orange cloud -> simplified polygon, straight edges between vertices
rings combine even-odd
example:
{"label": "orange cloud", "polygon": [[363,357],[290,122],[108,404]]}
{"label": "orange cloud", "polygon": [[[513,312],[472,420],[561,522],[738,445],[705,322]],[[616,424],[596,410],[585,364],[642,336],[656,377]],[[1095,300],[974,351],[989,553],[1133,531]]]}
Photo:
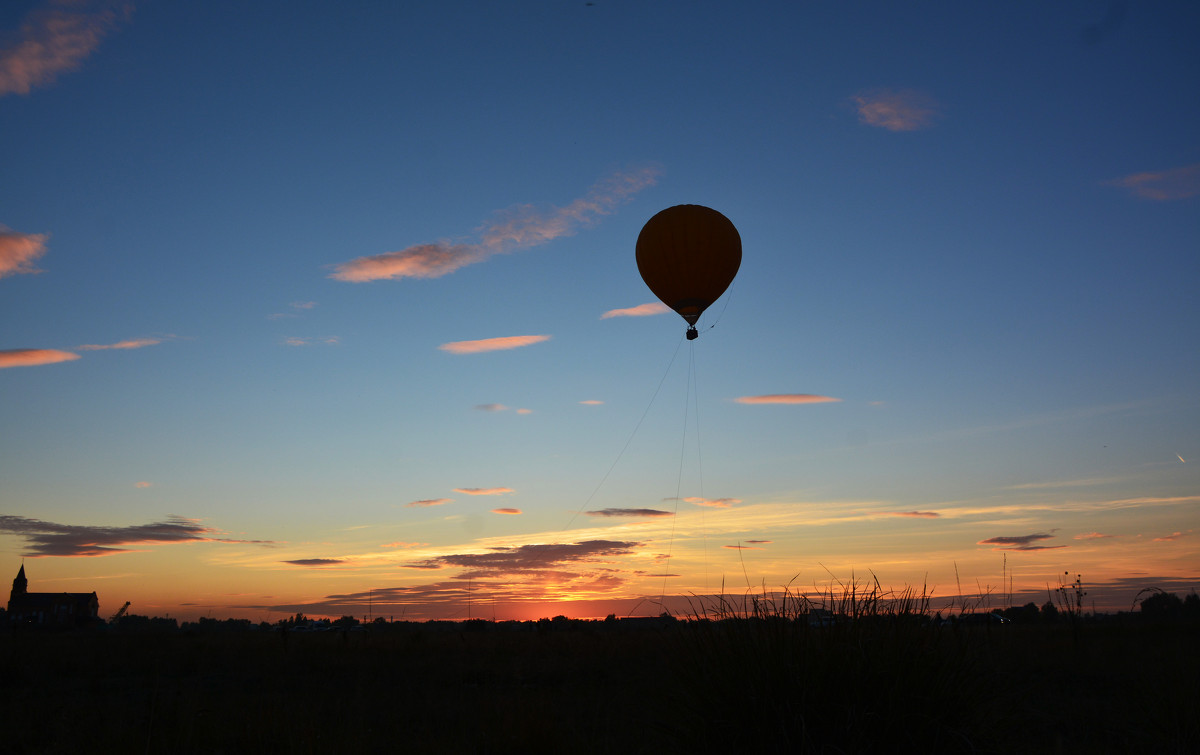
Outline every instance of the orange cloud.
{"label": "orange cloud", "polygon": [[452,502],[454,499],[446,498],[440,498],[438,499],[429,499],[413,501],[405,505],[415,507],[427,507],[443,505]]}
{"label": "orange cloud", "polygon": [[940,517],[940,514],[936,512],[912,511],[906,512],[888,512],[894,516],[920,518],[935,518]]}
{"label": "orange cloud", "polygon": [[727,549],[741,550],[750,549],[762,549],[755,546],[736,544],[738,545],[724,545],[720,547]]}
{"label": "orange cloud", "polygon": [[76,360],[80,358],[77,354],[60,350],[46,349],[12,349],[8,350],[0,350],[0,369],[12,367],[43,365]]}
{"label": "orange cloud", "polygon": [[672,310],[662,303],[656,302],[639,305],[630,308],[614,309],[605,312],[601,315],[601,319],[606,319],[616,317],[635,317],[656,315],[671,312]]}
{"label": "orange cloud", "polygon": [[733,505],[742,503],[741,499],[731,498],[727,498],[709,499],[701,497],[689,497],[682,499],[686,502],[702,506],[718,508],[727,508]]}
{"label": "orange cloud", "polygon": [[1113,535],[1102,534],[1097,532],[1091,532],[1087,533],[1083,533],[1073,536],[1073,539],[1079,540],[1102,539],[1116,537]]}
{"label": "orange cloud", "polygon": [[75,70],[99,45],[104,36],[117,24],[118,16],[113,2],[55,2],[26,16],[12,44],[0,50],[0,96],[14,93],[26,95],[34,88],[51,84],[59,73]]}
{"label": "orange cloud", "polygon": [[525,336],[514,336],[468,341],[452,342],[440,345],[438,349],[456,354],[478,353],[518,348],[550,340],[551,335],[527,335]]}
{"label": "orange cloud", "polygon": [[391,543],[383,544],[380,547],[389,548],[404,548],[404,549],[428,545],[429,543],[396,541]]}
{"label": "orange cloud", "polygon": [[14,232],[0,226],[0,279],[10,275],[39,273],[43,271],[34,266],[34,262],[46,252],[45,242],[48,237],[44,234],[25,234]]}
{"label": "orange cloud", "polygon": [[861,123],[894,131],[911,131],[930,127],[937,114],[937,104],[929,95],[913,90],[895,90],[877,89],[855,95],[852,99],[855,103]]}
{"label": "orange cloud", "polygon": [[146,481],[140,481],[135,483],[135,488],[143,489],[151,487],[153,483]]}
{"label": "orange cloud", "polygon": [[609,214],[639,191],[655,183],[659,170],[652,168],[616,173],[596,183],[587,194],[564,207],[544,210],[528,205],[519,205],[498,213],[495,219],[480,229],[480,240],[475,243],[434,242],[414,245],[398,251],[362,257],[338,265],[329,277],[346,282],[364,282],[376,280],[411,278],[437,278],[495,255],[544,244],[563,236],[567,236]]}
{"label": "orange cloud", "polygon": [[1200,194],[1200,163],[1162,171],[1137,173],[1104,183],[1125,188],[1138,197],[1158,201],[1167,201],[1183,199]]}
{"label": "orange cloud", "polygon": [[817,403],[840,402],[842,399],[810,394],[768,394],[755,396],[745,396],[734,399],[736,403],[747,404],[808,404]]}
{"label": "orange cloud", "polygon": [[107,345],[98,345],[94,344],[82,345],[76,348],[82,350],[87,350],[136,349],[159,344],[163,340],[158,338],[142,338],[140,339],[131,339]]}
{"label": "orange cloud", "polygon": [[492,510],[492,513],[506,515],[519,515],[523,513],[520,509],[512,508],[497,508]]}
{"label": "orange cloud", "polygon": [[513,489],[506,487],[497,487],[493,488],[455,488],[454,492],[470,495],[500,495],[515,492]]}
{"label": "orange cloud", "polygon": [[592,406],[596,406],[603,405],[605,401],[599,400],[592,399],[588,400],[584,400],[577,402],[582,405]]}

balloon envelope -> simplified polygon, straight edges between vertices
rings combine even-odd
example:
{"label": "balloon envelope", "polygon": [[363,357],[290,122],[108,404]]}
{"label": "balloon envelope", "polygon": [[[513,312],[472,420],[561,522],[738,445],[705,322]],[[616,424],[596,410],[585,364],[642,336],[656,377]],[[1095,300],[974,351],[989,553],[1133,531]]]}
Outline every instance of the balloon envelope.
{"label": "balloon envelope", "polygon": [[741,240],[735,226],[718,211],[700,205],[678,205],[659,212],[646,223],[637,239],[636,256],[639,272],[650,289],[662,302],[682,316],[693,327],[703,311],[719,298],[737,274],[741,260]]}

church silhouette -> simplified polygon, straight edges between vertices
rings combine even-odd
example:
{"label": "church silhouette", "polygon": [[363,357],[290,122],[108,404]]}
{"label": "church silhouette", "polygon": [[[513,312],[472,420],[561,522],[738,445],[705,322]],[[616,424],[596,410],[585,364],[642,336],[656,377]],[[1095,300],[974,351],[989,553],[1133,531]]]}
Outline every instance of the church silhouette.
{"label": "church silhouette", "polygon": [[8,620],[11,624],[52,628],[64,628],[82,626],[98,621],[98,599],[96,593],[32,593],[27,591],[28,581],[22,564],[13,584],[7,611]]}

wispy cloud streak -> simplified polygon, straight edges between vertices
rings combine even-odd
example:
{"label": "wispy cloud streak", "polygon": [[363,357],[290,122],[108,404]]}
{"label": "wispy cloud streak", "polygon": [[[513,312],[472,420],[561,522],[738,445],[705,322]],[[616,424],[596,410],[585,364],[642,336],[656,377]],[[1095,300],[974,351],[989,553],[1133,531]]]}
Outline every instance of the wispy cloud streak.
{"label": "wispy cloud streak", "polygon": [[587,511],[586,514],[590,516],[603,517],[630,517],[647,518],[672,516],[672,512],[645,508],[606,508],[599,510]]}
{"label": "wispy cloud streak", "polygon": [[459,354],[480,353],[501,350],[513,349],[531,345],[549,340],[551,335],[527,335],[523,336],[511,336],[477,340],[453,342],[442,344],[438,348],[449,353]]}
{"label": "wispy cloud streak", "polygon": [[479,229],[479,241],[472,243],[455,243],[443,241],[419,244],[397,251],[362,257],[337,265],[330,278],[348,282],[411,278],[437,278],[494,256],[544,244],[593,224],[657,180],[659,170],[649,167],[616,173],[596,183],[587,194],[563,207],[541,209],[531,205],[518,205],[498,213],[494,219]]}
{"label": "wispy cloud streak", "polygon": [[[104,36],[116,26],[121,16],[116,3],[60,0],[48,3],[27,15],[12,43],[0,49],[0,97],[10,94],[28,95],[33,89],[53,83],[58,75],[75,69],[98,47]],[[121,10],[126,14],[130,6],[122,6]]]}
{"label": "wispy cloud streak", "polygon": [[898,90],[876,89],[859,93],[853,97],[861,123],[894,131],[912,131],[930,127],[938,113],[937,103],[930,95],[914,90]]}
{"label": "wispy cloud streak", "polygon": [[607,319],[617,317],[636,317],[657,315],[671,312],[672,310],[662,303],[656,302],[638,305],[633,307],[608,310],[601,315],[601,319]]}
{"label": "wispy cloud streak", "polygon": [[492,495],[500,495],[514,492],[513,489],[506,487],[494,487],[492,488],[455,488],[454,492],[475,496]]}
{"label": "wispy cloud streak", "polygon": [[840,402],[839,398],[809,394],[768,394],[755,396],[745,396],[734,399],[735,403],[748,404],[806,404]]}
{"label": "wispy cloud streak", "polygon": [[25,234],[12,231],[0,225],[0,278],[20,274],[33,274],[43,272],[33,264],[46,252],[45,242],[48,237],[44,234]]}
{"label": "wispy cloud streak", "polygon": [[454,500],[453,499],[447,498],[440,498],[436,499],[426,499],[413,501],[406,504],[407,506],[414,507],[427,507],[438,506],[450,503]]}
{"label": "wispy cloud streak", "polygon": [[1117,186],[1128,190],[1137,197],[1156,201],[1168,201],[1184,199],[1200,194],[1200,162],[1187,166],[1160,171],[1138,173],[1105,182],[1108,185]]}
{"label": "wispy cloud streak", "polygon": [[51,349],[9,349],[0,351],[0,369],[14,367],[43,365],[76,360],[80,358],[76,353]]}
{"label": "wispy cloud streak", "polygon": [[0,533],[7,533],[23,538],[28,546],[23,555],[31,558],[52,556],[81,557],[101,556],[127,552],[131,550],[122,546],[157,543],[205,542],[268,544],[272,541],[242,540],[216,537],[219,531],[201,524],[198,520],[172,515],[165,521],[121,527],[108,527],[81,525],[66,525],[19,516],[3,515],[0,519]]}
{"label": "wispy cloud streak", "polygon": [[142,348],[162,343],[162,338],[140,338],[138,339],[130,339],[110,344],[91,344],[81,345],[77,347],[80,350],[88,351],[103,350],[125,350]]}
{"label": "wispy cloud streak", "polygon": [[1053,538],[1054,534],[1042,533],[1029,534],[1031,535],[1013,536],[998,536],[979,541],[977,545],[990,545],[995,546],[992,550],[1015,550],[1026,551],[1056,549],[1068,547],[1064,545],[1051,546],[1036,544],[1041,541]]}

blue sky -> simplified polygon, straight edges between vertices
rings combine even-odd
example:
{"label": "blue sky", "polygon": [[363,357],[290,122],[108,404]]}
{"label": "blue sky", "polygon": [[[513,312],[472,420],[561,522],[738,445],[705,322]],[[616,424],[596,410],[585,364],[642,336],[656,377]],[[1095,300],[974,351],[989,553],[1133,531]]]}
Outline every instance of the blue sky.
{"label": "blue sky", "polygon": [[[24,556],[33,589],[98,589],[103,608],[257,616],[274,611],[354,613],[364,591],[394,590],[395,614],[430,616],[461,613],[465,578],[520,616],[550,601],[617,601],[710,591],[721,577],[774,585],[874,573],[888,586],[930,582],[953,595],[955,566],[967,582],[1044,594],[1059,574],[1082,572],[1115,607],[1148,585],[1195,585],[1200,559],[1200,413],[1196,291],[1200,234],[1199,9],[1192,3],[947,4],[598,2],[505,4],[13,2],[0,12],[0,508],[0,544],[14,572]],[[707,312],[692,343],[677,315],[602,316],[656,301],[638,276],[632,252],[640,227],[660,209],[683,203],[709,205],[731,218],[743,240],[743,265],[729,293]],[[492,339],[513,348],[463,353],[448,345]],[[817,396],[836,401],[740,401],[764,396]],[[466,558],[493,553],[510,566]]]}

